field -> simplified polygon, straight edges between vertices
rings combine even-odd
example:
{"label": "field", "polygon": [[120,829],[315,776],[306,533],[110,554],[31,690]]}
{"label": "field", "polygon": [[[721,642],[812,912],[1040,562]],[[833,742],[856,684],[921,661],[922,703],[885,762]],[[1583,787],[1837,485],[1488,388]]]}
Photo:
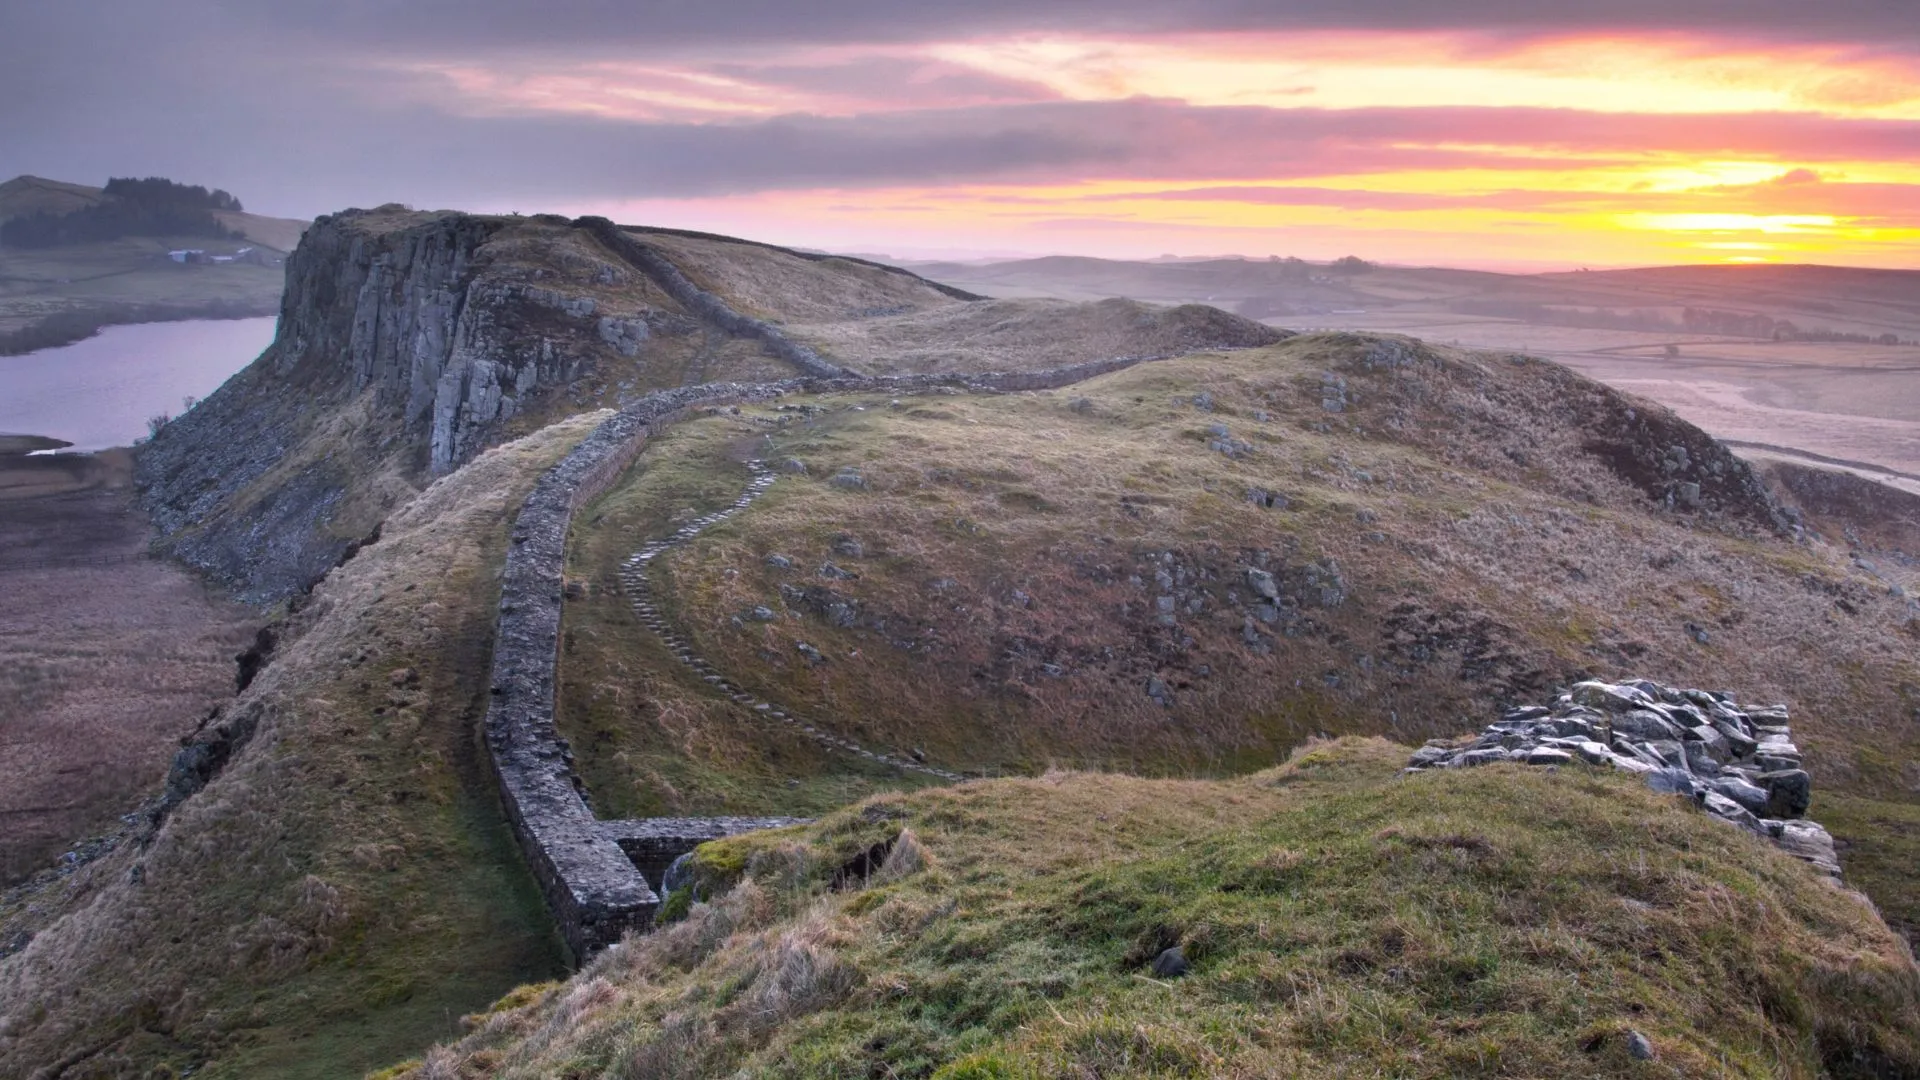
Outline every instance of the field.
{"label": "field", "polygon": [[145,520],[129,506],[124,451],[91,457],[22,458],[0,455],[0,823],[0,884],[9,884],[48,865],[53,856],[92,833],[116,826],[115,819],[155,793],[179,737],[192,731],[209,708],[232,695],[235,655],[250,639],[259,615],[224,599],[178,567],[144,557]]}

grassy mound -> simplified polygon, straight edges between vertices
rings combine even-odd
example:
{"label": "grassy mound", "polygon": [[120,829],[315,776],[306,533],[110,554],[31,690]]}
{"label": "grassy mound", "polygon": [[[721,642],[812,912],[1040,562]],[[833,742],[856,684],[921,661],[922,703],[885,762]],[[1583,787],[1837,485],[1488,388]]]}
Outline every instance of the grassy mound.
{"label": "grassy mound", "polygon": [[[1232,781],[1162,781],[1072,772],[871,799],[808,828],[738,838],[700,849],[701,885],[717,897],[665,931],[630,941],[565,984],[523,990],[469,1021],[473,1033],[395,1074],[423,1078],[754,1076],[998,1077],[1475,1075],[1900,1076],[1920,1071],[1920,969],[1866,902],[1750,837],[1614,774],[1496,768],[1403,778],[1405,749],[1376,739],[1317,745],[1284,766]],[[1176,945],[1192,966],[1183,979],[1154,977],[1150,963]],[[1651,1066],[1629,1056],[1629,1033],[1643,1033],[1659,1056]]]}

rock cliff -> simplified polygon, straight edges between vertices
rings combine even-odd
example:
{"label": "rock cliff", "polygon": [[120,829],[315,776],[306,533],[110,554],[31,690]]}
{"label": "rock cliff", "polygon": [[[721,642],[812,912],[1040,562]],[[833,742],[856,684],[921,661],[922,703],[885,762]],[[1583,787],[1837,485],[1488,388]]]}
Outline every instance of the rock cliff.
{"label": "rock cliff", "polygon": [[556,417],[658,386],[678,384],[683,360],[708,347],[702,324],[630,266],[560,219],[491,218],[384,208],[320,218],[289,261],[278,336],[262,358],[162,432],[140,453],[138,478],[164,548],[261,601],[302,590],[373,530],[389,508],[423,482],[458,467],[486,447]]}

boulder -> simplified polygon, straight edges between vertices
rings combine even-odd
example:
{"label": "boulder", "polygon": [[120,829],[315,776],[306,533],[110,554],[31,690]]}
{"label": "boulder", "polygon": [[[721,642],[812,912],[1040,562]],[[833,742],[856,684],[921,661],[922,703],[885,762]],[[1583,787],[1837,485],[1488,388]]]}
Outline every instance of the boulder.
{"label": "boulder", "polygon": [[1603,711],[1616,713],[1641,708],[1651,703],[1644,694],[1634,688],[1614,685],[1596,681],[1576,683],[1569,692],[1574,703]]}
{"label": "boulder", "polygon": [[1736,774],[1725,774],[1710,781],[1712,789],[1756,814],[1765,814],[1769,799],[1768,790],[1749,782]]}
{"label": "boulder", "polygon": [[1761,774],[1758,784],[1767,791],[1766,816],[1781,819],[1798,819],[1804,817],[1810,805],[1811,793],[1810,775],[1801,769],[1787,769]]}
{"label": "boulder", "polygon": [[1740,826],[1761,835],[1766,835],[1767,831],[1754,814],[1731,799],[1714,791],[1705,791],[1701,800],[1703,808],[1718,818]]}
{"label": "boulder", "polygon": [[1814,821],[1785,821],[1775,841],[1783,850],[1810,863],[1830,876],[1837,878],[1842,874],[1832,836]]}
{"label": "boulder", "polygon": [[1151,964],[1151,972],[1156,977],[1164,979],[1180,978],[1189,972],[1190,966],[1181,949],[1176,946],[1159,953]]}

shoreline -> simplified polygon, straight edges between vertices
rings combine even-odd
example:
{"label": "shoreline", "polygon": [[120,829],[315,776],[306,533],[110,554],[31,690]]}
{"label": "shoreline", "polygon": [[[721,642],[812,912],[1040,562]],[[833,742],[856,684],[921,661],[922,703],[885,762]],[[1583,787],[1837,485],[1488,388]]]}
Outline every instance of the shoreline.
{"label": "shoreline", "polygon": [[276,316],[280,313],[278,299],[269,305],[223,298],[198,304],[117,304],[50,314],[15,330],[0,332],[0,357],[22,356],[45,349],[58,348],[91,338],[107,327],[183,321],[225,321]]}

